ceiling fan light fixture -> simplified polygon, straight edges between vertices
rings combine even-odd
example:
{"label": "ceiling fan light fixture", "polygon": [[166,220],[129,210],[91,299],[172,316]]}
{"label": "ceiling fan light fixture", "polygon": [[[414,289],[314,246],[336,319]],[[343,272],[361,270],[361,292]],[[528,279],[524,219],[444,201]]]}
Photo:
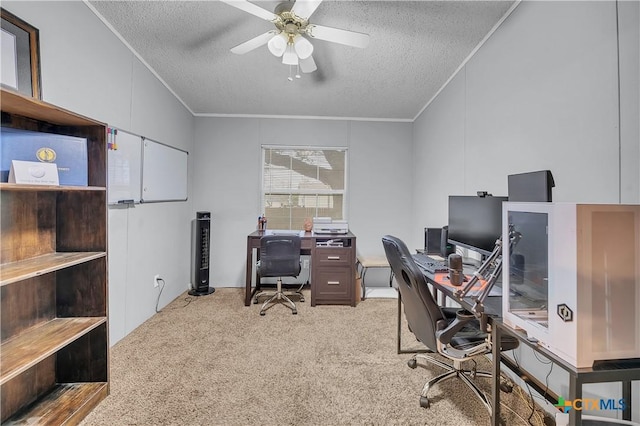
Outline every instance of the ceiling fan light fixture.
{"label": "ceiling fan light fixture", "polygon": [[313,52],[314,47],[307,39],[299,35],[295,37],[293,44],[295,51],[300,59],[305,59],[309,57]]}
{"label": "ceiling fan light fixture", "polygon": [[279,57],[283,56],[283,55],[287,49],[288,45],[288,37],[281,32],[270,39],[267,45],[269,50],[274,56]]}
{"label": "ceiling fan light fixture", "polygon": [[294,50],[294,48],[292,44],[288,44],[284,53],[283,58],[283,64],[288,65],[298,65],[298,56]]}
{"label": "ceiling fan light fixture", "polygon": [[324,0],[280,0],[273,13],[266,10],[248,0],[219,0],[225,3],[272,23],[276,28],[243,43],[231,49],[232,53],[242,55],[266,44],[270,52],[277,57],[282,57],[282,64],[297,67],[295,77],[298,78],[299,72],[308,73],[316,71],[317,67],[312,55],[314,47],[309,39],[317,39],[359,48],[367,48],[370,38],[368,34],[310,23],[309,18]]}

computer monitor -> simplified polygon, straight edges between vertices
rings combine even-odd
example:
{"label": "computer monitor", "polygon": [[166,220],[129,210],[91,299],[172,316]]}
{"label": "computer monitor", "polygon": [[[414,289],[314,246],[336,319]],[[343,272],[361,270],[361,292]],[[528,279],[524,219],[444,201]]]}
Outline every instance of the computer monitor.
{"label": "computer monitor", "polygon": [[484,255],[490,255],[494,248],[497,239],[501,238],[502,232],[502,202],[508,201],[508,197],[498,196],[449,196],[448,233],[448,239],[449,243],[472,250]]}
{"label": "computer monitor", "polygon": [[552,189],[555,185],[551,170],[543,170],[532,172],[508,175],[508,195],[509,201],[532,202],[552,202]]}

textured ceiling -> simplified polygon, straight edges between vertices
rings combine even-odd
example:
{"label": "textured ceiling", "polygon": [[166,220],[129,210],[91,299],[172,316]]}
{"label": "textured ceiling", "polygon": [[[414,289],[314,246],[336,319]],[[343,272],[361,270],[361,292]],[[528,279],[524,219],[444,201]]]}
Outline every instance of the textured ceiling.
{"label": "textured ceiling", "polygon": [[[337,117],[374,119],[412,120],[510,8],[512,1],[324,1],[310,18],[310,22],[370,34],[370,44],[365,50],[315,39],[313,56],[319,70],[288,82],[289,68],[263,46],[244,55],[234,55],[229,49],[274,28],[273,24],[218,1],[90,1],[95,9],[161,78],[195,115],[243,115]],[[269,1],[253,1],[271,12],[279,2]]]}

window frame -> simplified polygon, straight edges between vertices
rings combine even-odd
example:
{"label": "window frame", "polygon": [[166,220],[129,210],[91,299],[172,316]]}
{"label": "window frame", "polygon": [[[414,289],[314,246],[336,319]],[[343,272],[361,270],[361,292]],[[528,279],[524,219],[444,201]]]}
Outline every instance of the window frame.
{"label": "window frame", "polygon": [[[349,151],[347,147],[341,146],[324,146],[302,145],[287,145],[261,144],[260,185],[260,204],[261,214],[265,207],[266,195],[342,195],[342,220],[348,220],[348,201],[348,185]],[[267,150],[283,150],[306,151],[310,150],[323,151],[327,150],[340,151],[344,152],[344,189],[340,190],[332,189],[309,189],[294,191],[265,192],[265,158]],[[289,214],[289,230],[292,226],[292,216]],[[316,205],[316,214],[318,208]]]}

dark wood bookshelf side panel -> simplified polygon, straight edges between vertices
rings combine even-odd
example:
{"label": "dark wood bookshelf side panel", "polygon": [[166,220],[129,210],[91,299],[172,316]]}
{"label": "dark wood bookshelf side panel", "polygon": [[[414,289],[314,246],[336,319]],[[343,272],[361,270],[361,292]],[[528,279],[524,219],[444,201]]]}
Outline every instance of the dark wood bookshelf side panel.
{"label": "dark wood bookshelf side panel", "polygon": [[61,270],[56,272],[56,293],[55,297],[57,308],[57,317],[61,318],[72,317],[100,317],[107,316],[106,294],[107,290],[106,275],[106,258],[103,257],[92,261]]}
{"label": "dark wood bookshelf side panel", "polygon": [[57,383],[63,383],[92,382],[107,382],[108,374],[108,342],[107,323],[103,323],[90,332],[61,349],[56,356]]}
{"label": "dark wood bookshelf side panel", "polygon": [[56,318],[55,294],[56,290],[55,275],[50,273],[9,285],[2,286],[0,291],[1,303],[1,335],[0,339],[2,342],[30,328]]}
{"label": "dark wood bookshelf side panel", "polygon": [[65,252],[72,251],[106,251],[107,240],[106,227],[106,191],[87,191],[85,192],[63,192],[58,194],[57,213],[57,251]]}
{"label": "dark wood bookshelf side panel", "polygon": [[34,192],[2,191],[0,203],[1,216],[0,221],[1,225],[1,240],[0,263],[3,264],[27,259],[41,255],[54,252],[56,244],[56,194],[52,192]]}
{"label": "dark wood bookshelf side panel", "polygon": [[89,171],[88,182],[90,186],[105,187],[107,186],[107,158],[106,135],[106,128],[101,126],[95,126],[85,129],[88,131],[86,136],[88,140],[88,163]]}
{"label": "dark wood bookshelf side panel", "polygon": [[29,369],[20,375],[3,384],[1,390],[1,421],[3,422],[22,408],[32,403],[45,394],[54,387],[56,383],[55,376],[55,355],[52,355]]}

